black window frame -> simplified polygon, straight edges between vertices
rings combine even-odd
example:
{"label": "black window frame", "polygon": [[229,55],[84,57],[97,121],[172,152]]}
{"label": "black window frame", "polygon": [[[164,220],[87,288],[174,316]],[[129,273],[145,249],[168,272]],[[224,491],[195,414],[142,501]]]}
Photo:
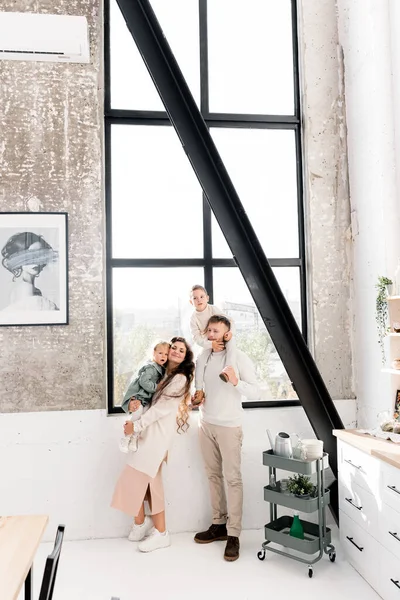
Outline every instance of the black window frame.
{"label": "black window frame", "polygon": [[[114,373],[113,369],[114,353],[114,344],[112,292],[112,268],[125,268],[200,267],[204,268],[204,283],[212,303],[214,294],[213,277],[213,268],[218,267],[237,267],[234,258],[212,258],[212,211],[203,192],[203,258],[155,258],[151,259],[119,258],[112,258],[112,193],[111,170],[111,127],[116,124],[129,125],[172,126],[166,111],[155,111],[112,109],[111,102],[110,34],[110,0],[104,0],[104,140],[105,162],[106,277],[107,381],[107,403],[108,415],[123,413],[121,406],[114,406]],[[302,332],[306,343],[308,328],[306,270],[306,247],[305,242],[302,137],[297,2],[291,0],[294,104],[294,115],[221,113],[209,113],[207,10],[207,0],[198,0],[199,6],[200,76],[200,111],[207,126],[215,128],[229,128],[293,130],[295,138],[298,223],[299,258],[268,258],[271,267],[299,267]],[[271,400],[273,401],[243,402],[243,408],[282,408],[302,405],[299,400]]]}

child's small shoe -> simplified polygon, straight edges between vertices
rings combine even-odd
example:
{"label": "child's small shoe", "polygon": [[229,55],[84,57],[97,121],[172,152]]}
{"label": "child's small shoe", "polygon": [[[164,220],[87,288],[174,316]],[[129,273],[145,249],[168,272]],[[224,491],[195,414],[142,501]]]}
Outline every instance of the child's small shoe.
{"label": "child's small shoe", "polygon": [[129,452],[130,437],[129,435],[122,438],[119,443],[119,448],[121,452],[125,453],[125,454]]}
{"label": "child's small shoe", "polygon": [[220,379],[226,383],[230,382],[229,381],[229,378],[227,374],[225,372],[221,372],[219,375]]}
{"label": "child's small shoe", "polygon": [[131,435],[128,444],[128,451],[131,452],[136,452],[138,448],[138,436],[136,435]]}

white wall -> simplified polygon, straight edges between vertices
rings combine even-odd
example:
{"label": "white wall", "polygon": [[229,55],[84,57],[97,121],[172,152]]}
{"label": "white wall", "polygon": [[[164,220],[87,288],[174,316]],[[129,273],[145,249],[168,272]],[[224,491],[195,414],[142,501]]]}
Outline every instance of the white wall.
{"label": "white wall", "polygon": [[[394,399],[389,392],[388,375],[381,373],[381,358],[375,319],[376,284],[379,276],[393,277],[400,251],[400,208],[396,178],[396,164],[400,148],[395,145],[395,120],[399,126],[399,98],[394,102],[393,89],[399,97],[400,73],[400,61],[397,41],[400,34],[400,20],[396,21],[394,12],[390,13],[388,0],[338,0],[339,38],[344,53],[346,113],[348,136],[349,172],[354,260],[354,302],[355,326],[354,340],[355,350],[355,375],[359,412],[359,425],[375,425],[377,413],[393,407]],[[392,2],[392,7],[399,2]]]}
{"label": "white wall", "polygon": [[[125,535],[129,529],[130,518],[109,507],[114,485],[126,458],[117,448],[124,416],[107,417],[104,410],[90,411],[72,411],[7,414],[0,414],[0,515],[33,513],[51,515],[46,534],[47,541],[53,539],[57,524],[65,522],[68,539],[119,537]],[[197,415],[192,414],[190,432],[179,437],[164,471],[168,526],[172,532],[194,531],[209,525],[210,511],[208,489],[197,440]],[[263,486],[267,484],[267,468],[262,465],[262,451],[269,448],[265,431],[269,427],[274,434],[279,430],[299,433],[303,438],[314,435],[302,408],[245,410],[244,417],[243,469],[245,494],[244,511],[244,528],[260,528],[268,519],[268,506],[263,500]],[[355,425],[355,401],[341,399],[335,404],[347,428]]]}

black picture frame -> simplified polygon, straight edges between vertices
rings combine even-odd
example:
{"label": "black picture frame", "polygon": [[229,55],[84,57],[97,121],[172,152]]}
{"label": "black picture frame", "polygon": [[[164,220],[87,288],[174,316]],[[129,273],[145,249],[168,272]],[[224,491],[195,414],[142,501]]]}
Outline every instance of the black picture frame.
{"label": "black picture frame", "polygon": [[68,214],[64,212],[0,212],[0,327],[33,326],[69,325],[68,264]]}
{"label": "black picture frame", "polygon": [[396,390],[395,400],[394,411],[394,417],[395,419],[399,419],[400,417],[400,389]]}

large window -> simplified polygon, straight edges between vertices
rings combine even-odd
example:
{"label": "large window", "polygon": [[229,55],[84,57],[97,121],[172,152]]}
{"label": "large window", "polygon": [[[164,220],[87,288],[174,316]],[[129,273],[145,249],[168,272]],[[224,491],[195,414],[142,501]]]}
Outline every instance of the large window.
{"label": "large window", "polygon": [[[254,361],[262,389],[259,406],[273,406],[278,402],[295,403],[297,397],[243,278],[233,259],[229,246],[211,210],[121,14],[115,0],[106,0],[106,93],[105,97],[107,240],[107,267],[109,412],[117,412],[128,381],[145,359],[154,340],[180,334],[190,339],[189,322],[192,308],[189,302],[189,290],[194,283],[205,285],[212,301],[236,321],[237,343]],[[301,167],[301,141],[295,0],[182,0],[152,0],[152,6],[195,99],[285,296],[304,335],[306,331],[305,273]]]}

